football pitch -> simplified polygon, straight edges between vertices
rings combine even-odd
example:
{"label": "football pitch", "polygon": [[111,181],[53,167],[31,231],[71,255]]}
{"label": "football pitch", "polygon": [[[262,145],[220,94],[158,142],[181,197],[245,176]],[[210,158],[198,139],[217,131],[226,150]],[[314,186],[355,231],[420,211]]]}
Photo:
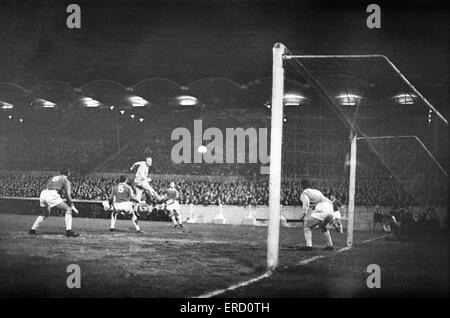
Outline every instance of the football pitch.
{"label": "football pitch", "polygon": [[[80,233],[80,237],[68,238],[64,236],[64,218],[54,216],[47,219],[38,230],[38,236],[30,236],[27,231],[35,219],[33,215],[0,214],[0,297],[196,297],[200,296],[265,298],[288,297],[292,298],[309,297],[448,297],[448,246],[445,239],[431,243],[423,242],[404,242],[387,240],[381,232],[356,232],[354,238],[355,243],[352,249],[345,249],[345,236],[332,232],[336,251],[322,251],[325,242],[318,230],[313,232],[314,251],[310,252],[299,251],[298,247],[304,245],[303,228],[281,228],[280,239],[280,264],[276,271],[258,280],[250,281],[266,273],[266,247],[267,227],[202,224],[185,224],[184,228],[173,228],[172,223],[141,221],[141,227],[145,234],[136,234],[130,220],[118,220],[115,233],[109,233],[109,220],[99,219],[73,218],[73,228]],[[67,272],[67,267],[73,263],[80,267],[81,288],[68,288],[66,283],[71,272]],[[371,263],[380,267],[380,288],[368,288],[366,281],[370,274],[366,269]],[[228,289],[241,283],[241,287]]]}

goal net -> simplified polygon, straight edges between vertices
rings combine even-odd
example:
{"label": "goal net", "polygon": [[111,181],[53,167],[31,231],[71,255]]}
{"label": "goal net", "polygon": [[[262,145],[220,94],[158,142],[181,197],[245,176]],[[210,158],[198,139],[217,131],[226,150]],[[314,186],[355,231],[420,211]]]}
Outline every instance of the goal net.
{"label": "goal net", "polygon": [[[301,178],[306,178],[327,196],[336,195],[345,206],[347,225],[347,245],[351,246],[353,242],[353,228],[361,206],[367,207],[377,205],[385,207],[432,206],[447,206],[447,174],[448,170],[447,121],[437,110],[387,57],[380,55],[295,55],[278,42],[273,49],[273,77],[271,111],[271,158],[269,200],[270,214],[268,242],[268,266],[275,267],[278,261],[278,238],[280,211],[279,201],[283,203],[287,193],[279,194],[281,180],[291,180],[290,186],[299,187]],[[295,192],[287,195],[295,196]]]}

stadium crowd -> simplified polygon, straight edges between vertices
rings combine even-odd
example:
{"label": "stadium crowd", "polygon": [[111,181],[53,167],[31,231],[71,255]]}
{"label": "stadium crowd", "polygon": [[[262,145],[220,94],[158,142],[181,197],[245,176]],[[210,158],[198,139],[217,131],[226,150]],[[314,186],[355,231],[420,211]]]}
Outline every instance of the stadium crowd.
{"label": "stadium crowd", "polygon": [[381,212],[378,205],[377,207],[376,205],[374,215],[374,228],[379,222],[385,232],[389,232],[393,234],[395,239],[415,239],[415,240],[419,239],[423,242],[424,236],[433,235],[439,233],[440,224],[438,215],[432,205],[417,213],[412,213],[412,206],[404,207],[399,207],[395,206],[391,207],[390,211]]}
{"label": "stadium crowd", "polygon": [[[201,180],[177,177],[174,181],[180,192],[180,203],[187,204],[216,205],[220,203],[228,205],[267,205],[269,196],[268,179],[261,177],[250,179],[224,180],[210,179]],[[413,198],[406,192],[393,180],[380,179],[377,183],[358,184],[356,190],[356,204],[368,206],[380,205],[387,206],[395,205],[400,206],[407,206],[415,203]],[[25,197],[38,197],[49,177],[43,176],[37,176],[10,174],[0,174],[0,196]],[[117,182],[117,178],[93,176],[71,176],[72,190],[74,199],[103,200],[107,198],[112,188]],[[333,194],[343,203],[347,203],[348,183],[344,182],[312,180],[311,186],[320,190],[327,196]],[[291,180],[282,181],[282,195],[281,204],[286,205],[301,205],[299,198],[302,190],[299,185],[300,180]],[[157,192],[162,192],[172,179],[166,176],[155,178],[151,183]],[[429,203],[438,203],[436,197],[430,196],[431,201],[423,201]]]}
{"label": "stadium crowd", "polygon": [[[206,164],[190,163],[174,164],[171,157],[171,148],[179,141],[171,139],[173,129],[190,125],[199,116],[186,113],[149,118],[142,124],[135,120],[108,111],[100,116],[89,112],[81,112],[77,115],[68,115],[69,125],[63,119],[52,126],[45,126],[48,114],[24,127],[0,126],[0,170],[32,171],[58,170],[66,166],[80,175],[72,177],[74,197],[80,199],[105,199],[116,180],[112,178],[93,177],[91,173],[113,172],[118,173],[130,173],[130,165],[148,154],[154,158],[150,173],[167,177],[156,177],[152,182],[158,192],[168,185],[168,175],[177,175],[177,186],[181,192],[181,203],[243,205],[247,204],[264,205],[268,203],[268,178],[260,174],[261,164],[220,163]],[[358,145],[356,193],[356,204],[369,206],[380,205],[390,206],[395,205],[403,206],[425,202],[441,203],[447,201],[446,183],[437,178],[436,168],[419,149],[409,142],[369,143],[361,141]],[[290,120],[286,123],[283,150],[283,170],[282,205],[299,205],[299,179],[308,176],[317,180],[312,186],[321,190],[327,195],[335,194],[341,202],[347,202],[348,189],[349,147],[348,132],[333,121],[318,120],[316,124],[313,119],[300,116],[297,122]],[[42,177],[2,175],[0,171],[0,196],[36,197],[47,178]],[[208,127],[218,127],[223,132],[228,127],[267,127],[267,119],[249,116],[244,123],[234,118],[220,118],[215,116],[202,116],[203,131]],[[239,181],[219,180],[207,176],[239,177]],[[189,175],[205,176],[204,180],[190,180]]]}
{"label": "stadium crowd", "polygon": [[8,169],[27,170],[58,170],[65,166],[69,166],[76,171],[85,172],[96,162],[104,159],[104,157],[112,154],[113,148],[114,140],[106,139],[99,136],[93,136],[89,138],[69,136],[28,136],[24,137],[19,135],[9,138],[3,145],[4,156],[3,159],[7,164]]}

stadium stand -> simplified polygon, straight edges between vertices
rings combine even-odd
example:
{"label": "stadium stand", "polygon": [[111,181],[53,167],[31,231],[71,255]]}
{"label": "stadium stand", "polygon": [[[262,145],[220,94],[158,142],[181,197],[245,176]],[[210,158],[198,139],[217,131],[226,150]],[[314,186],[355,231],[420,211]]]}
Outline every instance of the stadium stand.
{"label": "stadium stand", "polygon": [[[0,196],[37,196],[46,178],[27,175],[21,176],[20,171],[55,171],[68,166],[78,175],[73,178],[75,199],[105,199],[115,181],[114,178],[94,175],[108,172],[129,173],[130,164],[151,154],[154,163],[150,173],[158,176],[153,181],[156,191],[161,190],[174,175],[181,194],[181,203],[247,205],[266,205],[268,201],[268,177],[260,174],[261,163],[224,163],[202,164],[191,163],[175,164],[171,159],[171,148],[179,141],[171,139],[171,132],[178,127],[190,127],[195,120],[202,120],[203,130],[212,126],[224,131],[228,128],[266,128],[270,126],[269,91],[265,87],[267,80],[257,80],[243,87],[227,79],[205,79],[184,87],[164,79],[151,79],[140,82],[130,89],[111,81],[95,81],[84,85],[79,89],[69,89],[67,85],[51,83],[29,90],[31,95],[11,85],[0,85],[0,91],[15,108],[1,109],[0,126]],[[341,202],[346,203],[348,190],[348,155],[349,147],[348,132],[342,122],[325,107],[313,101],[295,109],[287,108],[284,136],[282,205],[299,205],[300,178],[314,179],[313,186],[323,191],[326,195],[335,194]],[[419,184],[421,197],[414,197],[400,185],[369,145],[362,141],[358,146],[356,205],[406,206],[417,203],[446,203],[446,192],[428,181]],[[411,156],[406,162],[413,163],[414,154],[400,144],[394,144],[391,161],[403,164],[402,156]],[[412,165],[403,167],[406,175],[414,176],[421,167]],[[193,97],[196,105],[185,105],[181,102],[182,94]],[[54,99],[56,103],[51,107],[44,107],[43,96]],[[238,177],[239,181],[232,179],[219,181],[218,177]],[[205,176],[202,180],[190,180],[192,175]],[[19,174],[1,173],[1,171],[19,171]],[[137,106],[142,99],[146,104]]]}

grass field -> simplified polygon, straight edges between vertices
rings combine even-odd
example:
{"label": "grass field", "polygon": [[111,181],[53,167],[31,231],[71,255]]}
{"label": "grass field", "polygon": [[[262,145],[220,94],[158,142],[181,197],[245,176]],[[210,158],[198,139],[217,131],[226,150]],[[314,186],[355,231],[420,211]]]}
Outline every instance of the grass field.
{"label": "grass field", "polygon": [[[109,220],[97,219],[73,218],[74,229],[82,235],[76,238],[64,238],[64,219],[60,217],[50,217],[40,226],[37,236],[31,236],[26,233],[36,217],[31,215],[0,214],[0,297],[190,297],[203,295],[256,277],[265,273],[267,227],[196,224],[186,224],[184,229],[173,228],[168,222],[140,222],[145,235],[137,235],[130,220],[118,220],[115,233],[109,233]],[[390,241],[383,238],[364,243],[364,241],[380,236],[384,233],[355,232],[355,248],[340,252],[323,252],[324,241],[319,231],[313,232],[313,242],[317,247],[311,252],[298,251],[297,247],[304,244],[302,228],[281,228],[280,266],[271,276],[244,287],[222,293],[218,297],[360,297],[448,296],[448,248],[446,240],[431,244]],[[381,289],[369,289],[365,283],[369,274],[366,270],[369,264],[378,264],[381,269]],[[68,274],[66,270],[69,264],[78,264],[81,269],[81,288],[69,289],[66,285]],[[337,249],[345,247],[345,237],[333,232],[332,236]],[[317,256],[325,256],[305,264],[301,262]]]}

